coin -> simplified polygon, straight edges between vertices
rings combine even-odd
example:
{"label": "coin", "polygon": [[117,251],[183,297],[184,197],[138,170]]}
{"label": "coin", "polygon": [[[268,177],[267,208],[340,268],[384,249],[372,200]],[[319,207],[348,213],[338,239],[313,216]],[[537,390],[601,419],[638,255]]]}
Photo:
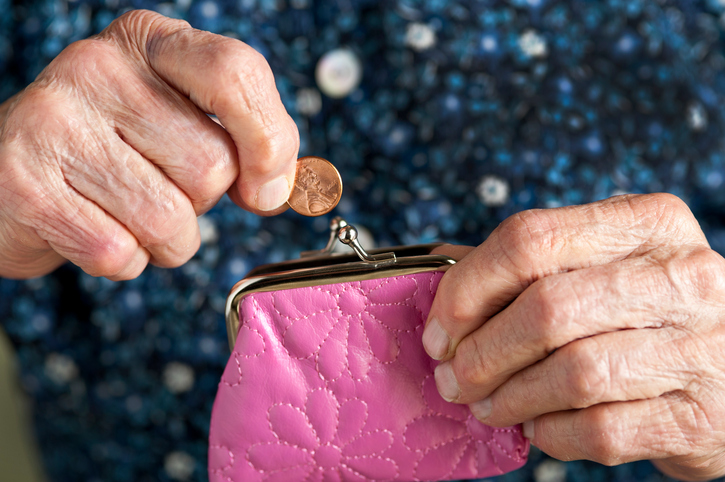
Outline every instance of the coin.
{"label": "coin", "polygon": [[342,182],[339,172],[330,162],[322,158],[314,156],[307,156],[298,159],[294,186],[287,202],[292,209],[298,213],[307,216],[319,216],[330,212],[339,202],[342,192]]}

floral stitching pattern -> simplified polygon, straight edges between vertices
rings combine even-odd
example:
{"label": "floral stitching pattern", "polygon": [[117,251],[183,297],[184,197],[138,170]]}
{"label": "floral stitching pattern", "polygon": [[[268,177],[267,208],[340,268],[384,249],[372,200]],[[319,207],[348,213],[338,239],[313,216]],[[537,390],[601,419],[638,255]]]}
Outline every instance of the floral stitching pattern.
{"label": "floral stitching pattern", "polygon": [[397,464],[382,455],[393,443],[393,434],[385,430],[365,432],[364,427],[367,420],[367,406],[363,401],[356,399],[347,400],[341,404],[330,390],[318,389],[309,393],[304,407],[297,407],[290,404],[278,404],[271,407],[267,413],[270,429],[278,441],[250,446],[247,456],[254,468],[264,475],[263,480],[337,481],[354,480],[366,481],[397,478],[398,472]]}
{"label": "floral stitching pattern", "polygon": [[405,445],[421,455],[416,467],[416,474],[424,474],[428,478],[445,479],[458,476],[457,472],[473,464],[475,473],[479,466],[496,466],[502,475],[498,459],[502,456],[519,462],[526,454],[521,451],[522,447],[517,447],[512,450],[500,444],[495,436],[499,433],[510,433],[514,431],[509,428],[494,428],[481,423],[472,415],[466,406],[454,404],[444,401],[437,391],[434,378],[430,375],[422,383],[422,393],[430,412],[410,422],[404,432]]}
{"label": "floral stitching pattern", "polygon": [[364,281],[326,287],[310,291],[311,302],[320,309],[312,314],[303,314],[293,305],[289,304],[284,296],[275,296],[274,303],[276,314],[288,322],[283,335],[283,343],[292,355],[301,359],[315,357],[317,369],[325,379],[334,380],[345,374],[358,381],[365,378],[374,360],[384,363],[392,363],[397,357],[400,349],[397,334],[409,329],[411,319],[422,319],[422,313],[415,305],[414,298],[418,290],[417,280],[413,278],[395,278],[398,294],[392,300],[385,288],[392,279]]}

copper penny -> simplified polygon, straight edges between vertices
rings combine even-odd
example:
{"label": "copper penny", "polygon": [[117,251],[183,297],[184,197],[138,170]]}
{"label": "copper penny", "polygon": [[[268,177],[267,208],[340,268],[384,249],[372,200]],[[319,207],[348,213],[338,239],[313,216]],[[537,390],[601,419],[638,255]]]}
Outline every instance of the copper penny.
{"label": "copper penny", "polygon": [[330,212],[339,202],[342,192],[342,182],[340,174],[330,162],[322,158],[314,156],[307,156],[298,159],[297,163],[295,183],[288,201],[289,206],[298,213],[307,216],[319,216]]}

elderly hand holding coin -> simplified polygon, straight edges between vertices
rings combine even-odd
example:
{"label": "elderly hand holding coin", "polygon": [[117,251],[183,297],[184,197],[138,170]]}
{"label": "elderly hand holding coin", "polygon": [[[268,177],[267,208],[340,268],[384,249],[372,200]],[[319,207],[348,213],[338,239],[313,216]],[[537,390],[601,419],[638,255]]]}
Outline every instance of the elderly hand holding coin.
{"label": "elderly hand holding coin", "polygon": [[[88,273],[117,280],[137,277],[149,262],[164,267],[180,266],[196,252],[201,241],[196,216],[210,209],[226,191],[237,204],[257,214],[270,215],[285,210],[295,177],[299,140],[298,130],[282,105],[271,70],[262,55],[240,41],[193,29],[187,23],[146,11],[134,11],[119,18],[96,37],[69,45],[26,89],[0,106],[0,276],[22,278],[44,275],[69,259]],[[207,114],[215,114],[222,125],[215,123]]]}

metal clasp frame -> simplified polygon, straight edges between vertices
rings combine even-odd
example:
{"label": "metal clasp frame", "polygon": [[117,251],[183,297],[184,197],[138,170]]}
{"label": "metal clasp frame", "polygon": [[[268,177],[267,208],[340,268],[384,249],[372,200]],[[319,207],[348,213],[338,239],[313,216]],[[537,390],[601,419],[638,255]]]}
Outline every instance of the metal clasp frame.
{"label": "metal clasp frame", "polygon": [[332,219],[330,223],[330,235],[326,246],[322,250],[301,252],[300,258],[330,255],[333,253],[336,242],[340,242],[350,247],[357,254],[361,261],[380,267],[386,266],[395,263],[397,259],[394,252],[389,252],[372,255],[367,252],[360,243],[358,239],[358,231],[354,226],[349,224],[341,217],[337,216]]}

